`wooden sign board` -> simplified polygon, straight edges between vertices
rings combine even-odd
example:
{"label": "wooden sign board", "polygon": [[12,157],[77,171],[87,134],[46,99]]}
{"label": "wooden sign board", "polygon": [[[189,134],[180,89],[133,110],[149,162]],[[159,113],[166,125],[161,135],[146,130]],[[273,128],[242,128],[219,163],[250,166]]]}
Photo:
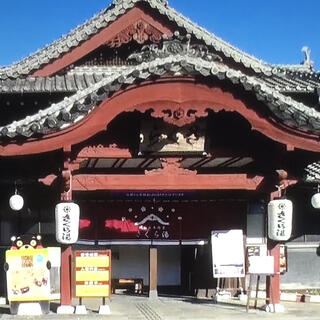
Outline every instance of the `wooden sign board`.
{"label": "wooden sign board", "polygon": [[75,295],[77,298],[90,297],[110,297],[111,291],[111,250],[84,250],[80,251],[75,251],[74,260],[74,265]]}

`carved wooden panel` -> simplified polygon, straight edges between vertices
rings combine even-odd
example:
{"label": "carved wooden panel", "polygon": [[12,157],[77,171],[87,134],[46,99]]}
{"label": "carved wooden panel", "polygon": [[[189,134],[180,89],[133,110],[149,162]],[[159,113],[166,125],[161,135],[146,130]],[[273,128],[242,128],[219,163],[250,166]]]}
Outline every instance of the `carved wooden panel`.
{"label": "carved wooden panel", "polygon": [[194,123],[186,125],[182,127],[175,126],[159,119],[146,119],[141,121],[140,130],[140,140],[139,151],[142,153],[166,153],[189,152],[204,153],[206,144],[206,119],[198,119]]}
{"label": "carved wooden panel", "polygon": [[166,122],[174,125],[180,127],[193,123],[199,118],[206,117],[208,114],[208,112],[202,109],[196,108],[198,109],[190,109],[192,108],[187,109],[186,106],[176,106],[175,108],[165,109],[154,111],[151,115],[156,118],[161,118]]}
{"label": "carved wooden panel", "polygon": [[149,171],[145,171],[146,176],[147,175],[164,175],[173,176],[178,175],[176,176],[183,175],[189,175],[193,176],[198,174],[196,170],[191,170],[185,169],[180,167],[182,159],[183,158],[161,158],[160,161],[161,159],[162,168]]}
{"label": "carved wooden panel", "polygon": [[148,41],[155,42],[159,42],[162,37],[162,33],[154,27],[145,21],[140,19],[126,28],[116,35],[116,36],[106,43],[109,46],[113,48],[118,47],[133,40],[140,44],[142,44]]}
{"label": "carved wooden panel", "polygon": [[123,149],[119,148],[116,144],[112,144],[108,146],[105,146],[101,144],[98,145],[86,146],[77,154],[77,158],[131,158],[131,154],[129,150],[127,149]]}

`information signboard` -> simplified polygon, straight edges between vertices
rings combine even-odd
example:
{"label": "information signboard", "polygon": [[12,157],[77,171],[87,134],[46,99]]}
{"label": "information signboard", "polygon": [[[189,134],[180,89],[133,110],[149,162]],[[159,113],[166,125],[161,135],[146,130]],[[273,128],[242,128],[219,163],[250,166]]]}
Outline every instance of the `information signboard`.
{"label": "information signboard", "polygon": [[274,274],[274,257],[272,256],[251,256],[249,257],[248,258],[248,273],[251,274],[265,274],[267,275]]}
{"label": "information signboard", "polygon": [[110,297],[111,287],[111,250],[88,250],[84,251],[76,251],[74,264],[75,268],[75,296],[79,298],[86,297]]}
{"label": "information signboard", "polygon": [[49,255],[47,249],[21,249],[17,250],[6,250],[7,280],[7,284],[8,298],[9,302],[45,301],[50,300],[50,272],[47,265]]}
{"label": "information signboard", "polygon": [[224,231],[218,230],[220,231],[212,231],[211,234],[212,254],[213,268],[213,274],[214,278],[230,278],[235,277],[237,278],[245,276],[245,265],[243,239],[243,234],[242,230],[230,230]]}
{"label": "information signboard", "polygon": [[259,244],[255,245],[249,244],[251,245],[247,245],[247,256],[248,258],[252,256],[267,256],[267,245],[265,244]]}

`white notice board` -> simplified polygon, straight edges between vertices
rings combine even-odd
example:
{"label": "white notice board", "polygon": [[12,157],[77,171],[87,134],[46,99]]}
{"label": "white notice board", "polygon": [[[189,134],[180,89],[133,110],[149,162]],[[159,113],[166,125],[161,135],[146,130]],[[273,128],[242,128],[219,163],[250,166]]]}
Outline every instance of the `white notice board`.
{"label": "white notice board", "polygon": [[243,234],[242,230],[227,230],[223,231],[219,230],[220,231],[212,231],[211,234],[212,256],[213,268],[213,274],[214,278],[230,278],[235,277],[237,278],[245,276],[245,260],[243,240]]}
{"label": "white notice board", "polygon": [[248,257],[248,273],[251,274],[274,274],[274,257],[272,256],[250,256],[252,257]]}

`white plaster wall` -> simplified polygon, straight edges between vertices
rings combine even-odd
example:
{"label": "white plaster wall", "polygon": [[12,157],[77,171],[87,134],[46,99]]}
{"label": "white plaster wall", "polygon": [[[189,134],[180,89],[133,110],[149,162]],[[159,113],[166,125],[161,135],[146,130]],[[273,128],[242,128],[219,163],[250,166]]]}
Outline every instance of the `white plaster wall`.
{"label": "white plaster wall", "polygon": [[[143,278],[144,286],[149,284],[149,246],[112,246],[111,250],[119,255],[119,259],[112,258],[112,278]],[[180,285],[180,247],[158,247],[158,285]]]}
{"label": "white plaster wall", "polygon": [[317,254],[317,248],[307,247],[297,248],[293,248],[287,247],[288,261],[288,272],[281,277],[281,288],[284,289],[315,288],[320,288],[320,258]]}
{"label": "white plaster wall", "polygon": [[112,259],[112,278],[143,278],[144,284],[147,285],[149,284],[149,250],[148,246],[112,246],[111,250],[119,254],[119,260]]}

